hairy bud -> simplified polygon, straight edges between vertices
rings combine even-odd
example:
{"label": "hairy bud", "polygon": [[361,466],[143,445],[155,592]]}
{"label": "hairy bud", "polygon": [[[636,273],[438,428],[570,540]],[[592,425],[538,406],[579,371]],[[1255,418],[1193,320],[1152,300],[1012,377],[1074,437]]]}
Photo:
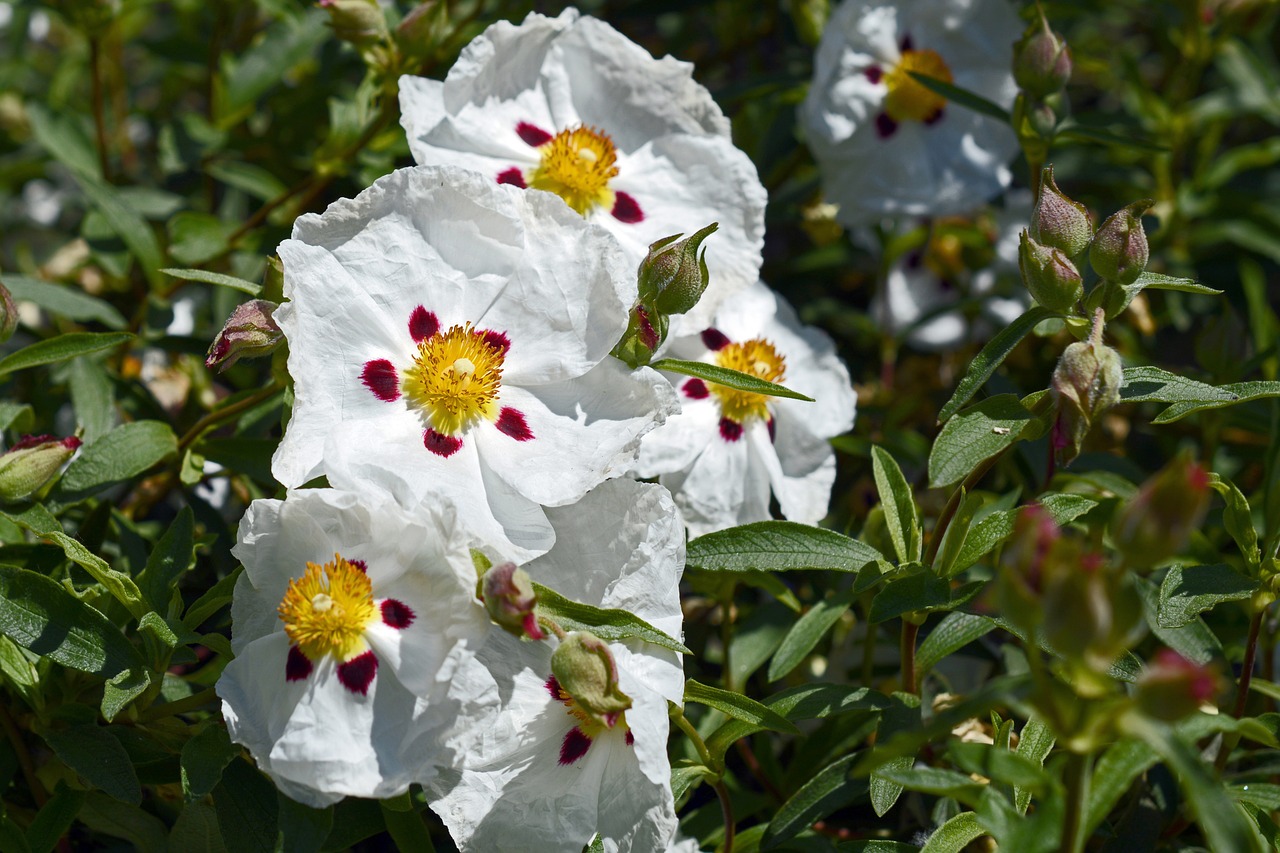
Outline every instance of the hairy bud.
{"label": "hairy bud", "polygon": [[1013,47],[1013,76],[1020,89],[1035,98],[1040,99],[1061,91],[1069,81],[1072,73],[1072,61],[1069,48],[1059,35],[1051,30],[1046,19],[1041,15],[1038,21],[1034,22]]}
{"label": "hairy bud", "polygon": [[1083,295],[1083,280],[1078,270],[1063,251],[1039,244],[1025,229],[1020,235],[1019,266],[1024,282],[1034,299],[1045,308],[1062,313],[1068,313],[1073,310]]}
{"label": "hairy bud", "polygon": [[1186,547],[1192,531],[1200,526],[1207,512],[1211,497],[1209,474],[1186,454],[1181,454],[1145,482],[1133,499],[1118,509],[1112,520],[1111,533],[1116,546],[1130,564],[1139,567],[1151,567],[1181,552]]}
{"label": "hairy bud", "polygon": [[59,439],[49,435],[23,437],[0,457],[0,501],[9,502],[20,500],[30,496],[51,479],[83,443],[75,436]]}
{"label": "hairy bud", "polygon": [[1054,558],[1048,562],[1043,594],[1044,636],[1053,649],[1083,672],[1104,673],[1118,656],[1139,640],[1146,631],[1141,597],[1130,576],[1107,564],[1100,554],[1082,552],[1078,542],[1064,540],[1064,547],[1055,548]]}
{"label": "hairy bud", "polygon": [[1153,203],[1149,198],[1129,205],[1110,216],[1096,232],[1089,252],[1090,263],[1097,274],[1105,280],[1128,285],[1136,280],[1146,268],[1149,256],[1149,246],[1141,220],[1141,214],[1150,208]]}
{"label": "hairy bud", "polygon": [[479,584],[479,595],[494,622],[508,632],[518,637],[534,640],[544,639],[545,635],[538,625],[534,610],[537,600],[529,575],[513,563],[506,562],[491,567],[484,574]]}
{"label": "hairy bud", "polygon": [[654,242],[639,267],[638,278],[640,300],[662,314],[682,314],[693,308],[707,287],[709,274],[705,261],[705,250],[699,254],[702,242],[718,229],[718,223],[713,223],[683,239],[675,235]]}
{"label": "hairy bud", "polygon": [[359,47],[364,47],[386,40],[389,35],[385,15],[376,0],[319,0],[319,5],[328,11],[330,18],[330,24],[337,37]]}
{"label": "hairy bud", "polygon": [[1037,504],[1031,504],[1021,508],[1016,516],[1013,530],[1003,546],[1000,558],[1000,570],[997,580],[997,593],[1000,609],[1017,627],[1033,632],[1042,620],[1041,601],[1046,564],[1056,544],[1061,538],[1061,530],[1045,508]]}
{"label": "hairy bud", "polygon": [[1093,238],[1092,220],[1084,205],[1069,198],[1062,193],[1054,180],[1052,165],[1046,165],[1042,172],[1040,190],[1030,221],[1030,236],[1042,245],[1061,250],[1070,258],[1081,254]]}
{"label": "hairy bud", "polygon": [[623,712],[631,707],[632,700],[619,689],[617,667],[607,643],[589,632],[571,632],[563,638],[551,658],[551,668],[562,689],[576,701],[581,710],[597,722],[608,728],[613,728]]}
{"label": "hairy bud", "polygon": [[1066,348],[1054,370],[1051,388],[1058,407],[1058,418],[1053,431],[1053,442],[1061,464],[1067,464],[1079,454],[1080,447],[1091,428],[1119,399],[1119,393],[1123,380],[1122,367],[1118,354],[1108,346],[1092,340],[1073,343]]}
{"label": "hairy bud", "polygon": [[278,305],[264,300],[253,300],[237,306],[211,345],[206,358],[206,366],[223,371],[235,364],[240,358],[253,358],[270,354],[278,347],[283,338],[282,333],[272,316]]}

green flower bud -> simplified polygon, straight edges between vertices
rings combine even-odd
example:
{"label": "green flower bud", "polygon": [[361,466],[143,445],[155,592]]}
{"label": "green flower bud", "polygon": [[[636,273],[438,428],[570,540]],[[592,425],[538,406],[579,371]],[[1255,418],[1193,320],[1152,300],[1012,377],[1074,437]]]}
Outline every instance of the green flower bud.
{"label": "green flower bud", "polygon": [[1107,345],[1091,340],[1073,343],[1065,349],[1054,371],[1051,387],[1058,409],[1058,418],[1053,430],[1052,442],[1061,464],[1067,464],[1079,454],[1080,447],[1091,428],[1118,400],[1123,379],[1121,362],[1117,353]]}
{"label": "green flower bud", "polygon": [[571,632],[564,637],[551,657],[551,669],[561,688],[576,701],[580,709],[594,721],[607,728],[612,728],[624,712],[631,707],[632,700],[619,689],[617,668],[607,643],[589,632]]}
{"label": "green flower bud", "polygon": [[10,339],[16,329],[19,318],[15,303],[9,290],[0,283],[0,344]]}
{"label": "green flower bud", "polygon": [[1039,196],[1032,214],[1029,231],[1031,237],[1042,245],[1060,250],[1070,257],[1074,257],[1083,252],[1093,238],[1092,220],[1084,205],[1065,196],[1059,189],[1054,181],[1052,165],[1046,165],[1042,172]]}
{"label": "green flower bud", "polygon": [[1058,125],[1059,117],[1053,106],[1047,102],[1032,102],[1024,115],[1028,124],[1040,140],[1051,139]]}
{"label": "green flower bud", "polygon": [[1134,498],[1117,510],[1111,525],[1112,538],[1117,548],[1131,565],[1144,568],[1155,566],[1185,549],[1192,531],[1200,526],[1207,512],[1211,497],[1209,474],[1186,454],[1181,454],[1143,484]]}
{"label": "green flower bud", "polygon": [[1019,266],[1024,282],[1034,299],[1045,308],[1062,313],[1071,313],[1083,295],[1083,280],[1078,270],[1063,251],[1039,244],[1025,229],[1020,235]]}
{"label": "green flower bud", "polygon": [[789,0],[788,5],[792,21],[801,40],[806,44],[812,46],[817,45],[821,38],[822,33],[830,14],[830,0]]}
{"label": "green flower bud", "polygon": [[359,47],[364,47],[386,40],[389,35],[385,15],[376,0],[319,0],[319,5],[328,11],[330,16],[330,24],[336,36]]}
{"label": "green flower bud", "polygon": [[537,600],[529,575],[513,563],[507,562],[490,567],[485,573],[479,583],[478,595],[494,622],[508,632],[523,639],[541,640],[546,637],[538,625],[534,610]]}
{"label": "green flower bud", "polygon": [[82,444],[81,440],[75,436],[59,439],[49,435],[23,437],[0,457],[0,501],[11,502],[29,497],[53,477]]}
{"label": "green flower bud", "polygon": [[1148,716],[1171,723],[1192,714],[1203,704],[1210,701],[1223,690],[1223,681],[1216,668],[1193,663],[1167,647],[1160,650],[1136,682],[1136,702],[1139,709]]}
{"label": "green flower bud", "polygon": [[1066,43],[1051,30],[1046,19],[1041,15],[1039,21],[1033,22],[1023,36],[1013,47],[1013,76],[1020,89],[1038,100],[1062,90],[1071,78],[1072,64],[1070,51]]}
{"label": "green flower bud", "polygon": [[267,355],[274,351],[284,338],[273,318],[273,312],[279,306],[264,300],[254,300],[237,306],[211,345],[207,355],[206,366],[223,372],[241,358],[252,358]]}
{"label": "green flower bud", "polygon": [[1136,280],[1145,269],[1149,258],[1149,246],[1141,221],[1141,214],[1152,206],[1153,200],[1146,199],[1127,206],[1116,212],[1103,223],[1094,236],[1089,255],[1091,265],[1101,278],[1121,284],[1129,284]]}
{"label": "green flower bud", "polygon": [[651,311],[642,304],[637,304],[631,311],[627,330],[611,354],[624,362],[634,369],[649,364],[656,350],[666,338],[669,328],[668,316]]}
{"label": "green flower bud", "polygon": [[703,240],[718,229],[718,223],[714,223],[681,240],[678,234],[652,243],[646,257],[641,261],[638,272],[639,293],[641,302],[652,306],[656,312],[667,315],[685,313],[697,303],[710,280],[704,253],[697,254]]}

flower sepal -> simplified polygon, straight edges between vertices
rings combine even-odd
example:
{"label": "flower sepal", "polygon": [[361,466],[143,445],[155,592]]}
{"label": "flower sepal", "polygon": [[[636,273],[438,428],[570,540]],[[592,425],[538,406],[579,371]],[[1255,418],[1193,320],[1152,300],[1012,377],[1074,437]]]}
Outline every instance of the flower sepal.
{"label": "flower sepal", "polygon": [[537,597],[529,574],[511,562],[504,562],[490,567],[477,584],[477,594],[493,621],[507,632],[522,639],[541,640],[547,635],[539,628],[535,611]]}
{"label": "flower sepal", "polygon": [[234,365],[240,358],[253,358],[269,355],[277,349],[283,340],[283,335],[272,314],[280,306],[265,300],[252,300],[236,307],[211,345],[206,358],[206,366],[222,372]]}
{"label": "flower sepal", "polygon": [[1046,308],[1062,313],[1071,313],[1083,295],[1083,280],[1078,270],[1062,250],[1038,243],[1025,229],[1020,236],[1019,264],[1023,279],[1033,298]]}
{"label": "flower sepal", "polygon": [[1153,205],[1152,199],[1144,199],[1124,207],[1115,213],[1104,222],[1095,235],[1089,253],[1090,263],[1095,271],[1102,279],[1122,284],[1132,284],[1145,269],[1149,258],[1149,245],[1141,220],[1141,215]]}
{"label": "flower sepal", "polygon": [[65,462],[71,458],[82,443],[80,438],[73,436],[61,439],[48,435],[26,437],[18,441],[0,457],[0,501],[7,502],[21,500],[33,494],[54,476]]}
{"label": "flower sepal", "polygon": [[570,632],[562,639],[551,659],[551,668],[562,689],[576,701],[578,708],[594,722],[610,730],[632,705],[632,699],[619,689],[617,666],[607,643],[589,632]]}

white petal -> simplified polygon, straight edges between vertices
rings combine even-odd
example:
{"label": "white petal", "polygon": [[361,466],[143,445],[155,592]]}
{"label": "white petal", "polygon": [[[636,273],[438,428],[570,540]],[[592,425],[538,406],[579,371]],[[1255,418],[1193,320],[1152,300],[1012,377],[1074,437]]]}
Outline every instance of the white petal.
{"label": "white petal", "polygon": [[[637,476],[646,478],[688,469],[712,441],[721,441],[718,425],[721,417],[719,403],[713,396],[698,400],[682,398],[682,412],[669,417],[665,423],[643,438],[635,469]],[[690,380],[687,376],[670,375],[681,386]]]}

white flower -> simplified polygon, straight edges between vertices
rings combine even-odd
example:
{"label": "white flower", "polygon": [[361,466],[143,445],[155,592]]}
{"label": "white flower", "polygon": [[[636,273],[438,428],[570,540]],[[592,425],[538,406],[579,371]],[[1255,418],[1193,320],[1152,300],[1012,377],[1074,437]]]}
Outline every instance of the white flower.
{"label": "white flower", "polygon": [[712,284],[691,313],[693,324],[704,325],[719,300],[755,281],[761,261],[766,195],[751,161],[730,140],[730,124],[705,88],[692,79],[692,65],[668,57],[656,59],[607,24],[570,8],[554,19],[531,13],[522,24],[494,23],[466,48],[443,82],[405,75],[400,82],[402,119],[414,158],[422,165],[451,164],[481,171],[494,181],[555,192],[581,214],[609,229],[622,242],[633,270],[654,240],[678,233],[688,234],[718,220],[721,228],[706,245]]}
{"label": "white flower", "polygon": [[1031,211],[1030,193],[1012,192],[1005,197],[1005,206],[994,212],[988,237],[994,256],[990,263],[978,270],[969,270],[963,260],[960,231],[969,236],[979,235],[979,227],[972,222],[950,223],[935,221],[931,237],[922,249],[908,254],[888,271],[883,294],[873,299],[869,314],[893,334],[903,333],[907,344],[924,351],[949,350],[969,341],[983,340],[1021,315],[1030,305],[1030,297],[1021,281],[1018,265],[1019,232],[1025,228]]}
{"label": "white flower", "polygon": [[457,506],[465,524],[484,540],[508,543],[514,556],[526,557],[551,547],[552,532],[539,506],[574,502],[601,480],[623,472],[637,452],[639,438],[676,405],[662,377],[647,369],[632,371],[607,355],[622,333],[635,291],[634,274],[609,233],[583,220],[553,197],[496,184],[480,174],[453,168],[411,168],[385,176],[353,200],[336,201],[324,214],[303,216],[279,251],[284,264],[286,301],[274,315],[287,340],[296,397],[291,421],[273,461],[273,473],[285,486],[296,487],[324,473],[335,488],[388,488],[407,507],[430,495],[443,495]]}
{"label": "white flower", "polygon": [[1011,73],[1012,44],[1021,34],[1022,26],[1007,0],[844,0],[826,26],[816,54],[814,79],[799,115],[823,175],[825,197],[839,206],[838,220],[851,227],[888,215],[940,215],[963,212],[996,195],[1012,178],[1007,165],[1019,148],[1009,126],[944,99],[912,79],[909,70],[942,79],[1009,108],[1018,92]]}
{"label": "white flower", "polygon": [[[667,751],[669,701],[682,702],[684,681],[677,654],[637,640],[608,643],[618,670],[620,688],[633,702],[610,729],[590,721],[552,676],[551,657],[556,641],[524,642],[495,629],[478,657],[491,671],[486,684],[454,683],[459,690],[496,697],[502,707],[496,721],[474,727],[475,742],[464,750],[461,771],[443,771],[427,789],[431,803],[462,851],[579,851],[598,832],[607,851],[659,851],[677,829]],[[678,585],[684,559],[684,530],[668,493],[659,486],[622,479],[603,483],[576,505],[546,510],[556,530],[556,545],[549,553],[523,566],[534,580],[570,598],[600,607],[626,609],[677,640],[683,634]]]}
{"label": "white flower", "polygon": [[657,476],[674,494],[692,536],[769,518],[770,491],[777,498],[784,517],[813,525],[825,517],[835,473],[834,453],[826,440],[849,430],[853,423],[856,399],[847,370],[836,355],[832,341],[820,330],[800,325],[791,307],[761,282],[720,308],[713,326],[695,335],[672,340],[667,355],[680,359],[702,361],[753,374],[813,397],[811,402],[741,392],[685,376],[671,376],[682,397],[683,411],[644,439],[636,471],[642,477]]}
{"label": "white flower", "polygon": [[217,686],[231,739],[247,746],[258,764],[290,798],[318,807],[349,795],[379,799],[402,793],[413,781],[428,781],[437,766],[457,760],[446,740],[461,706],[447,696],[449,682],[481,666],[473,656],[489,631],[488,617],[474,597],[475,575],[466,538],[455,531],[454,513],[427,504],[408,514],[388,497],[320,489],[290,492],[285,500],[256,500],[246,512],[233,553],[246,567],[236,586],[232,609],[235,658],[225,669]]}

